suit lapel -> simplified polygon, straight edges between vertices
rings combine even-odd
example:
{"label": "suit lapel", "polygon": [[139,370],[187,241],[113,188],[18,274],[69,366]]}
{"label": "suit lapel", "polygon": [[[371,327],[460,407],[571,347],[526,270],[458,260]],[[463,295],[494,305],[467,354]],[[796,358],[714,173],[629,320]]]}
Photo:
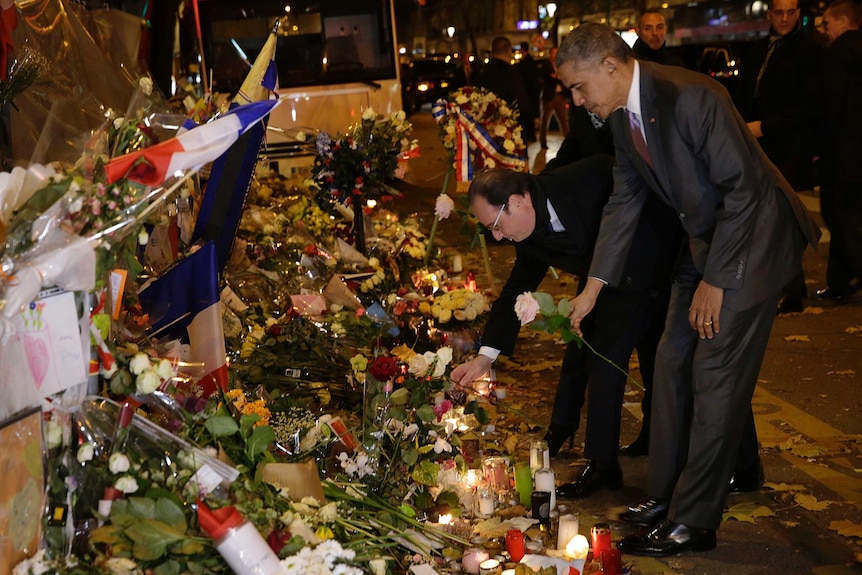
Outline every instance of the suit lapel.
{"label": "suit lapel", "polygon": [[663,140],[661,126],[661,115],[655,85],[654,71],[650,63],[640,61],[640,90],[642,121],[653,166],[652,173],[654,185],[654,189],[666,197],[670,197],[670,183],[668,178],[667,161],[664,152],[664,148],[661,144]]}

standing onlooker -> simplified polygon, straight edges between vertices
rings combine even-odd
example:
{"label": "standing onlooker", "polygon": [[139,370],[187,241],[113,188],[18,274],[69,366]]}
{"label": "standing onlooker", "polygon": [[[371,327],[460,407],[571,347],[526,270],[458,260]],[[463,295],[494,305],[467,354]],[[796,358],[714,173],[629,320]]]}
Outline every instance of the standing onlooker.
{"label": "standing onlooker", "polygon": [[[820,49],[801,27],[798,0],[772,0],[767,14],[770,24],[769,35],[754,42],[751,46],[748,59],[744,59],[742,100],[740,110],[750,129],[769,158],[796,190],[811,190],[813,182],[813,171],[815,112],[819,105],[820,71]],[[800,272],[785,288],[777,309],[778,313],[801,312],[803,308],[803,299],[807,294],[804,275]]]}
{"label": "standing onlooker", "polygon": [[564,87],[557,76],[556,61],[557,47],[552,47],[549,51],[549,61],[545,64],[544,73],[544,85],[542,95],[542,116],[540,130],[540,143],[542,148],[547,148],[547,130],[552,114],[556,116],[561,132],[564,137],[569,134],[568,117],[568,107],[571,101],[568,92]]}
{"label": "standing onlooker", "polygon": [[523,81],[529,103],[528,106],[530,115],[533,119],[532,123],[525,127],[524,141],[529,143],[536,141],[535,120],[540,114],[540,100],[542,88],[542,79],[536,62],[530,52],[529,43],[523,41],[520,46],[521,57],[515,68],[521,76]]}
{"label": "standing onlooker", "polygon": [[511,41],[505,37],[497,37],[492,42],[492,52],[490,61],[483,67],[476,79],[476,85],[492,92],[497,96],[503,99],[511,106],[517,106],[519,113],[519,124],[522,128],[523,137],[525,142],[529,142],[526,135],[530,133],[530,127],[535,125],[535,115],[531,113],[528,96],[521,76],[511,63],[513,52]]}
{"label": "standing onlooker", "polygon": [[[574,103],[609,119],[617,148],[613,192],[605,208],[585,289],[572,303],[572,329],[578,333],[605,285],[618,286],[624,282],[623,268],[640,215],[649,198],[658,197],[675,211],[688,237],[688,245],[679,258],[664,333],[657,352],[649,472],[650,497],[631,514],[659,522],[650,532],[623,538],[619,549],[634,554],[662,556],[714,548],[745,419],[750,415],[751,402],[782,287],[799,269],[805,244],[816,245],[820,232],[791,187],[765,155],[734,107],[726,89],[712,79],[684,68],[637,61],[624,41],[607,26],[587,23],[575,28],[562,43],[558,54],[559,76],[572,92]],[[659,458],[656,445],[677,446]]]}
{"label": "standing onlooker", "polygon": [[830,44],[826,50],[824,61],[824,95],[825,131],[822,152],[821,213],[831,234],[827,272],[827,288],[818,291],[818,296],[839,299],[860,288],[852,281],[862,279],[862,104],[862,33],[859,29],[859,9],[852,0],[838,0],[827,7],[823,17],[823,25]]}
{"label": "standing onlooker", "polygon": [[667,65],[684,66],[682,59],[671,53],[666,49],[665,45],[667,26],[664,15],[654,10],[649,10],[642,13],[638,21],[637,33],[638,38],[633,46],[633,51],[636,58]]}

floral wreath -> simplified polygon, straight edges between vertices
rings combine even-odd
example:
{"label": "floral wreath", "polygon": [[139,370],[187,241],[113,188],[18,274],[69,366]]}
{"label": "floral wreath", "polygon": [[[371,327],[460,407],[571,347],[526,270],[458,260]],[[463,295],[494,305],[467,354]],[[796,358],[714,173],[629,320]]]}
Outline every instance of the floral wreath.
{"label": "floral wreath", "polygon": [[454,91],[448,100],[442,98],[436,102],[432,110],[433,116],[439,125],[442,141],[454,165],[458,181],[471,181],[475,170],[500,167],[524,171],[526,164],[526,146],[521,136],[521,128],[518,123],[519,112],[493,93],[483,88],[469,86]]}

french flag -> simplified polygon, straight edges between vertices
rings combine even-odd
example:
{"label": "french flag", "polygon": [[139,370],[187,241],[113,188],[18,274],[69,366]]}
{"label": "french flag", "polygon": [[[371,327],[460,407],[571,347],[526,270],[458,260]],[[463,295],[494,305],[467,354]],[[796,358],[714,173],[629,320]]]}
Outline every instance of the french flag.
{"label": "french flag", "polygon": [[189,341],[191,361],[205,363],[205,376],[197,383],[204,397],[208,397],[218,389],[227,390],[228,373],[219,289],[217,260],[215,246],[211,240],[161,276],[145,286],[139,293],[139,300],[143,308],[149,315],[154,332],[162,331],[171,337]]}
{"label": "french flag", "polygon": [[276,99],[251,102],[234,108],[213,121],[184,132],[176,137],[151,147],[113,159],[105,166],[107,181],[110,184],[122,178],[152,186],[160,185],[168,178],[188,169],[197,169],[223,155],[239,137],[266,117],[281,101]]}

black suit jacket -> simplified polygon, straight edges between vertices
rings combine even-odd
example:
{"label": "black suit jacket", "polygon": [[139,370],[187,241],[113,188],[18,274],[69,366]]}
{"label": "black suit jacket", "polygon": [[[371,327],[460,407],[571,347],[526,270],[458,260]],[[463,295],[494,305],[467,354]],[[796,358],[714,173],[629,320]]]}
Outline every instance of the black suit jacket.
{"label": "black suit jacket", "polygon": [[589,274],[617,286],[625,279],[626,254],[639,243],[635,233],[647,200],[656,195],[675,211],[688,237],[694,263],[707,283],[724,289],[724,305],[735,311],[746,310],[778,292],[801,268],[801,255],[806,242],[816,246],[821,232],[785,178],[767,158],[738,113],[724,87],[704,75],[676,67],[640,61],[640,97],[644,129],[653,167],[649,167],[634,146],[625,110],[619,109],[610,116],[616,146],[615,187],[603,213],[602,227]]}
{"label": "black suit jacket", "polygon": [[536,112],[532,111],[529,98],[521,76],[515,67],[497,58],[492,58],[483,68],[476,79],[476,85],[492,92],[497,96],[504,99],[509,106],[517,106],[520,113],[519,118],[519,124],[523,127],[535,120]]}
{"label": "black suit jacket", "polygon": [[825,139],[823,147],[823,177],[843,182],[862,182],[862,30],[846,31],[826,49],[825,68]]}
{"label": "black suit jacket", "polygon": [[[514,303],[519,294],[537,289],[550,265],[583,278],[590,266],[603,208],[613,188],[612,168],[613,158],[606,155],[598,155],[532,177],[531,198],[537,213],[537,230],[528,238],[515,244],[516,260],[508,279],[490,311],[481,344],[498,349],[505,354],[512,354],[520,326],[514,311]],[[681,230],[675,214],[659,201],[648,202],[635,234],[636,242],[627,257],[618,291],[637,297],[669,285],[675,256],[679,250]],[[555,233],[547,231],[547,211],[536,204],[546,199],[550,202],[566,231]]]}
{"label": "black suit jacket", "polygon": [[747,122],[761,120],[763,135],[758,141],[766,154],[793,186],[799,189],[809,189],[812,184],[812,161],[815,149],[813,144],[816,131],[816,114],[821,106],[822,69],[820,47],[800,28],[783,38],[773,52],[757,86],[757,78],[767,54],[770,38],[766,37],[752,43],[743,62],[743,84],[740,111]]}

